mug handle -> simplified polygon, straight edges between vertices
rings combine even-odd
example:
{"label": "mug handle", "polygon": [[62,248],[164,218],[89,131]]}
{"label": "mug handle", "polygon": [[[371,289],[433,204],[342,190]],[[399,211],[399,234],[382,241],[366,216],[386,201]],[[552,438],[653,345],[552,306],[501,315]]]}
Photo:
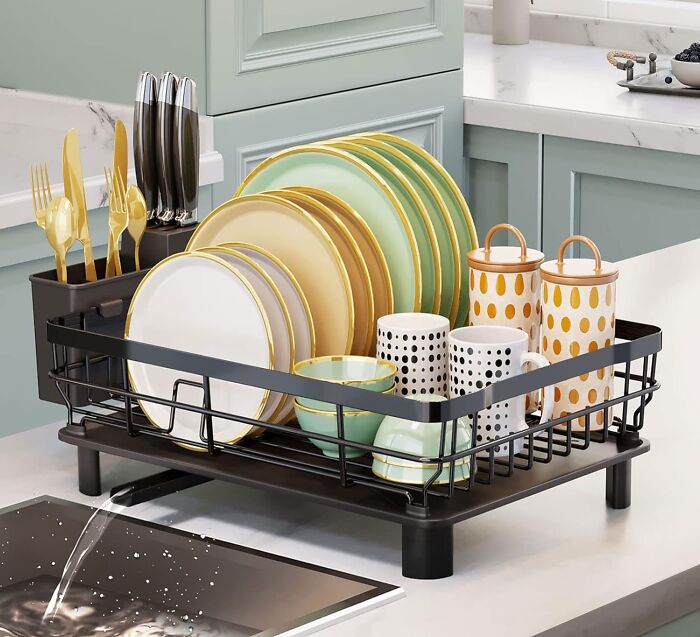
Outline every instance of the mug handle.
{"label": "mug handle", "polygon": [[[554,403],[554,387],[551,385],[543,388],[543,399],[542,404],[540,424],[545,422],[551,419],[553,413]],[[530,362],[534,367],[539,368],[547,366],[551,363],[541,354],[533,352],[524,352],[521,358],[521,367]]]}

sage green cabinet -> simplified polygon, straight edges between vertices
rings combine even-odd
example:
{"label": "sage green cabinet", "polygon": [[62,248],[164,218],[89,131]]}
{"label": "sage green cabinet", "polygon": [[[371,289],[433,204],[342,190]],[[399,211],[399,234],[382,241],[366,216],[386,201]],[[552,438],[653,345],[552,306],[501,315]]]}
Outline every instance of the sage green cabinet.
{"label": "sage green cabinet", "polygon": [[[541,214],[542,144],[540,135],[487,127],[464,126],[465,180],[465,193],[475,224],[480,244],[489,228],[498,223],[510,223],[519,228],[525,236],[528,246],[538,249],[541,244]],[[514,237],[500,232],[494,239],[494,244],[513,243]]]}
{"label": "sage green cabinet", "polygon": [[91,99],[102,102],[133,103],[139,73],[146,70],[159,74],[167,70],[194,78],[200,88],[200,109],[206,113],[205,0],[121,0],[114,2],[87,0],[2,0],[0,6],[0,86]]}
{"label": "sage green cabinet", "polygon": [[444,71],[461,68],[463,44],[463,6],[454,0],[206,0],[208,86],[209,114],[220,114]]}
{"label": "sage green cabinet", "polygon": [[230,198],[243,178],[259,163],[271,154],[292,146],[364,131],[386,131],[406,137],[425,148],[444,164],[457,181],[461,183],[462,165],[462,136],[455,133],[461,130],[462,116],[461,71],[456,71],[276,105],[220,116],[214,119],[215,146],[224,158],[224,181],[213,186],[214,205]]}
{"label": "sage green cabinet", "polygon": [[122,0],[110,3],[87,0],[31,0],[3,1],[0,22],[0,72],[0,86],[121,103],[132,103],[139,73],[144,70],[159,74],[166,70],[191,77],[198,82],[201,111],[215,115],[457,69],[463,63],[463,6],[455,0]]}
{"label": "sage green cabinet", "polygon": [[[561,240],[571,234],[582,234],[590,237],[598,246],[606,259],[616,261],[700,237],[700,157],[631,147],[544,136],[544,171],[542,220],[544,249],[550,255],[554,254]],[[586,251],[578,246],[574,250]]]}

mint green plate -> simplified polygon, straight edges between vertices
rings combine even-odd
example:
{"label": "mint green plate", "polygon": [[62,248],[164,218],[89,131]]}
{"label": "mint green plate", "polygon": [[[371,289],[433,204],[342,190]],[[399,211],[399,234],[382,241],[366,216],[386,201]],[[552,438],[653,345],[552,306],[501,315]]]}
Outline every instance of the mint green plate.
{"label": "mint green plate", "polygon": [[442,293],[440,306],[438,313],[450,319],[451,325],[455,322],[459,308],[461,285],[461,267],[459,243],[456,230],[448,208],[434,183],[423,169],[405,153],[387,143],[365,135],[360,135],[350,138],[358,144],[375,151],[399,169],[415,189],[426,209],[435,230],[441,259],[442,275]]}
{"label": "mint green plate", "polygon": [[341,139],[328,142],[329,146],[351,153],[378,173],[386,181],[397,196],[408,215],[409,220],[415,234],[419,250],[423,288],[421,302],[421,312],[437,313],[441,305],[442,281],[440,252],[436,234],[429,215],[418,194],[406,177],[390,162],[375,151],[352,141]]}
{"label": "mint green plate", "polygon": [[395,135],[383,133],[375,133],[367,136],[387,143],[405,153],[419,165],[428,175],[436,186],[449,210],[456,229],[460,248],[461,276],[460,301],[454,327],[460,327],[466,323],[469,307],[469,287],[468,282],[469,270],[466,259],[468,253],[479,245],[473,220],[468,206],[456,184],[444,167],[429,153],[414,143]]}
{"label": "mint green plate", "polygon": [[238,188],[235,196],[294,186],[310,186],[326,190],[346,201],[367,223],[380,244],[386,259],[392,284],[395,312],[419,311],[421,304],[422,282],[420,266],[420,257],[415,235],[403,206],[384,179],[367,165],[350,154],[333,148],[318,146],[308,146],[289,149],[266,159],[249,174]]}

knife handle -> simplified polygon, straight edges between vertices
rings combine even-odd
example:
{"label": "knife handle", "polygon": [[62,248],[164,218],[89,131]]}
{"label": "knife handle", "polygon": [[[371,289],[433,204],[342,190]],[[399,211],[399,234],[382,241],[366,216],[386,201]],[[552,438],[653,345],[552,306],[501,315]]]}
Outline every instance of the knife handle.
{"label": "knife handle", "polygon": [[178,189],[178,202],[180,206],[175,221],[181,226],[191,225],[197,222],[197,211],[199,180],[199,118],[196,95],[196,83],[189,78],[185,77],[179,81],[175,105],[174,132],[175,145],[174,150],[176,181]]}
{"label": "knife handle", "polygon": [[161,208],[158,217],[163,224],[173,223],[178,207],[176,185],[174,170],[173,145],[174,108],[177,86],[177,78],[173,73],[165,72],[161,79],[158,93],[157,108],[156,157],[161,204]]}
{"label": "knife handle", "polygon": [[152,225],[157,222],[159,194],[158,172],[156,158],[157,97],[157,80],[151,73],[143,72],[139,79],[134,109],[133,145],[134,151],[134,162],[137,182],[146,202],[148,223]]}

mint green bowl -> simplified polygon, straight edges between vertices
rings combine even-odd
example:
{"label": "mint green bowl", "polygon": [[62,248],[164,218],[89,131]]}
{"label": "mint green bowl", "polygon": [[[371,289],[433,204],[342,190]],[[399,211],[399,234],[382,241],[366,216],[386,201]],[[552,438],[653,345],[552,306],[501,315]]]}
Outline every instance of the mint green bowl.
{"label": "mint green bowl", "polygon": [[[438,467],[430,468],[410,467],[405,466],[391,465],[383,462],[375,457],[372,466],[372,471],[376,476],[389,481],[407,484],[417,484],[422,485],[432,478]],[[468,480],[470,476],[469,463],[460,465],[456,465],[454,480],[457,482]],[[446,466],[441,472],[434,484],[438,485],[449,483],[449,467]]]}
{"label": "mint green bowl", "polygon": [[[360,411],[344,410],[344,432],[346,440],[371,445],[384,416],[368,411]],[[335,411],[331,412],[313,409],[300,404],[295,399],[294,410],[301,429],[307,432],[337,437],[337,423]],[[309,438],[312,443],[320,449],[326,456],[337,459],[339,455],[339,445],[315,439]],[[346,447],[346,458],[355,458],[365,454],[364,450]]]}
{"label": "mint green bowl", "polygon": [[[389,362],[370,357],[346,355],[338,355],[313,358],[301,361],[294,366],[294,373],[304,377],[352,386],[376,392],[385,392],[392,388],[398,370],[396,366]],[[335,405],[331,403],[299,396],[296,400],[303,406],[315,409],[335,412]]]}
{"label": "mint green bowl", "polygon": [[[374,441],[374,446],[422,457],[436,457],[440,455],[441,423],[426,423],[387,416],[381,423]],[[421,463],[385,454],[373,453],[374,460],[372,469],[375,474],[388,480],[416,484],[422,484],[433,476],[438,467],[437,463]],[[457,420],[456,445],[457,453],[471,448],[471,427],[465,417]],[[455,480],[463,480],[469,477],[470,465],[470,456],[465,456],[455,462]],[[447,399],[436,395],[422,395],[412,398],[422,402],[441,402]],[[448,422],[446,427],[445,446],[445,454],[449,451],[452,438],[452,422]],[[449,480],[449,464],[445,464],[437,483]]]}

